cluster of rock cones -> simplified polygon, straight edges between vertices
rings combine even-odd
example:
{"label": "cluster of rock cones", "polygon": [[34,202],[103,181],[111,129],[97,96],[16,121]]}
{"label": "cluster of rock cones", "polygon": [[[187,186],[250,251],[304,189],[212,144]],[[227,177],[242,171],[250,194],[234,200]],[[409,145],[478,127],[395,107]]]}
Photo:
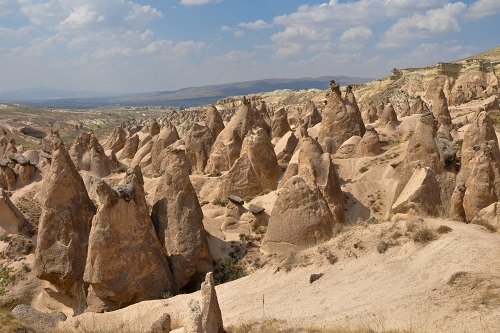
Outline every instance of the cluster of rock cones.
{"label": "cluster of rock cones", "polygon": [[[439,216],[467,222],[481,218],[497,224],[500,208],[500,153],[497,135],[487,110],[480,110],[460,125],[453,123],[444,91],[441,86],[428,104],[418,97],[411,107],[408,102],[402,103],[398,114],[388,100],[376,107],[369,103],[361,112],[351,86],[342,94],[340,87],[332,80],[321,112],[313,102],[308,103],[292,123],[285,107],[270,111],[264,102],[254,106],[246,97],[226,125],[214,105],[208,107],[202,119],[198,119],[181,138],[175,126],[169,123],[162,127],[154,118],[145,123],[117,127],[102,145],[93,133],[81,132],[69,149],[55,131],[43,140],[42,149],[18,153],[15,143],[2,136],[0,142],[0,186],[11,192],[42,179],[37,199],[41,208],[36,241],[34,271],[38,278],[48,282],[44,293],[73,310],[73,314],[111,311],[142,301],[194,290],[202,283],[203,311],[195,301],[189,303],[186,332],[221,332],[222,320],[213,285],[214,256],[208,243],[201,201],[233,199],[225,208],[221,232],[240,233],[242,225],[249,225],[251,231],[264,226],[265,232],[260,250],[264,253],[286,253],[314,246],[330,239],[334,235],[335,225],[347,224],[348,209],[342,187],[347,180],[340,177],[335,159],[370,157],[383,153],[383,143],[378,132],[397,134],[403,119],[415,119],[403,159],[391,166],[396,174],[390,206],[385,217]],[[9,233],[18,233],[25,219],[3,189],[0,195],[0,228]],[[242,198],[252,198],[275,190],[278,194],[269,216],[262,207],[243,208]],[[146,193],[145,174],[158,181],[153,193]],[[204,180],[196,191],[192,180],[197,174]],[[167,317],[157,325],[166,327],[159,331],[170,331]],[[491,95],[499,92],[492,87]]]}

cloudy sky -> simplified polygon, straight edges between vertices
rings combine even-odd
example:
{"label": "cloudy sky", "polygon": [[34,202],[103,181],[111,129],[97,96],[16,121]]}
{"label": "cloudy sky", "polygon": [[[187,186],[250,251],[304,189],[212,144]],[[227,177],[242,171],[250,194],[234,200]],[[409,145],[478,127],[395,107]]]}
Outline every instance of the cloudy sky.
{"label": "cloudy sky", "polygon": [[117,92],[136,92],[174,90],[185,87],[269,78],[290,78],[338,75],[377,77],[388,75],[391,68],[418,66],[453,60],[500,45],[500,0],[467,0],[457,1],[433,0],[173,0],[0,0],[0,91],[43,86],[57,89]]}

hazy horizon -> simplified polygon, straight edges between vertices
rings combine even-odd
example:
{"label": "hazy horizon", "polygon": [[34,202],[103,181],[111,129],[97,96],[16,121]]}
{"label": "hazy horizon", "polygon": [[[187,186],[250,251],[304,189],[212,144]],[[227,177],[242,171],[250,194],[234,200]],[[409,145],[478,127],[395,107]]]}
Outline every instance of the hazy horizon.
{"label": "hazy horizon", "polygon": [[388,75],[392,68],[412,67],[459,59],[498,46],[498,42],[490,33],[500,29],[500,2],[493,0],[450,1],[436,0],[415,1],[403,0],[312,1],[306,0],[271,1],[267,0],[168,0],[164,1],[134,0],[83,1],[79,0],[2,0],[0,4],[0,73],[0,92],[45,87],[57,90],[103,92],[115,94],[178,90],[182,88],[275,78],[294,78],[339,75],[375,78]]}

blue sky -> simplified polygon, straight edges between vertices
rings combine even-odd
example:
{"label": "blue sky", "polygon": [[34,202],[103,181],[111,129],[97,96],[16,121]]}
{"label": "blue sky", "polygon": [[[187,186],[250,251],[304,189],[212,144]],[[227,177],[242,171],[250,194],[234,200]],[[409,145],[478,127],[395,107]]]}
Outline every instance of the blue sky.
{"label": "blue sky", "polygon": [[420,66],[458,59],[500,45],[500,0],[445,1],[441,0],[321,0],[72,0],[0,0],[0,91],[44,86],[57,89],[120,92],[138,92],[181,89],[185,87],[269,78],[290,78],[338,75],[377,77],[388,75],[392,68]]}

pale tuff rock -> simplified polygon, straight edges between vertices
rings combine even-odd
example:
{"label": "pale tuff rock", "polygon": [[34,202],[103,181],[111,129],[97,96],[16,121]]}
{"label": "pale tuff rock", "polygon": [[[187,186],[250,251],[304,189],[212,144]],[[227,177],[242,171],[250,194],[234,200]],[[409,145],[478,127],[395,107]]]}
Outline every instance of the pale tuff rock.
{"label": "pale tuff rock", "polygon": [[77,169],[82,170],[89,171],[98,177],[103,177],[108,176],[111,172],[111,166],[112,162],[108,156],[104,152],[102,147],[93,133],[81,132],[70,149],[69,154]]}
{"label": "pale tuff rock", "polygon": [[480,210],[473,219],[471,223],[478,222],[486,222],[490,224],[498,229],[500,226],[500,201],[498,201]]}
{"label": "pale tuff rock", "polygon": [[224,333],[223,323],[222,316],[218,301],[214,283],[213,276],[212,272],[208,272],[205,277],[205,281],[201,284],[202,306],[202,320],[201,318],[203,333]]}
{"label": "pale tuff rock", "polygon": [[245,138],[242,147],[240,156],[231,168],[227,174],[222,177],[222,182],[219,197],[226,197],[231,194],[235,194],[242,197],[255,196],[262,192],[276,189],[279,170],[278,162],[272,145],[270,139],[262,128],[254,128]]}
{"label": "pale tuff rock", "polygon": [[397,120],[397,115],[391,103],[387,103],[384,108],[384,110],[381,115],[379,121],[380,124],[386,124],[391,122],[393,123],[397,123],[398,119]]}
{"label": "pale tuff rock", "polygon": [[413,135],[410,139],[408,145],[406,155],[398,170],[399,176],[399,181],[397,186],[394,201],[398,197],[405,186],[413,174],[415,167],[430,167],[437,176],[442,172],[442,164],[440,158],[439,151],[435,140],[437,131],[435,119],[431,113],[426,113],[420,116],[420,121],[418,122]]}
{"label": "pale tuff rock", "polygon": [[337,158],[349,158],[353,156],[356,149],[361,139],[361,137],[357,136],[352,136],[352,137],[345,141],[339,148],[335,154],[336,159]]}
{"label": "pale tuff rock", "polygon": [[112,189],[104,180],[98,183],[97,188],[100,204],[97,212],[93,220],[89,241],[88,254],[84,277],[85,282],[90,286],[87,299],[90,311],[98,312],[114,310],[144,300],[159,298],[165,291],[173,291],[173,287],[167,261],[150,219],[149,212],[144,196],[143,181],[142,175],[139,167],[127,170],[123,183]]}
{"label": "pale tuff rock", "polygon": [[322,118],[321,114],[312,100],[309,100],[306,104],[302,114],[303,114],[302,118],[304,122],[305,123],[306,123],[308,128],[310,128],[316,125],[321,122]]}
{"label": "pale tuff rock", "polygon": [[500,200],[500,156],[497,142],[492,140],[475,147],[475,156],[470,162],[470,172],[469,176],[465,182],[465,192],[463,200],[463,205],[467,222],[472,220],[480,210]]}
{"label": "pale tuff rock", "polygon": [[493,95],[483,101],[483,104],[482,109],[485,111],[489,111],[500,110],[500,105],[497,96]]}
{"label": "pale tuff rock", "polygon": [[265,101],[260,101],[260,104],[258,108],[257,106],[257,110],[260,114],[262,120],[256,125],[263,128],[268,136],[270,137],[272,136],[271,125],[272,121],[269,115],[269,112]]}
{"label": "pale tuff rock", "polygon": [[432,105],[432,112],[438,124],[438,127],[442,125],[445,126],[452,126],[451,117],[448,108],[448,104],[442,88],[440,88],[438,93],[435,98]]}
{"label": "pale tuff rock", "polygon": [[175,126],[169,124],[168,126],[164,127],[154,141],[151,150],[151,164],[153,171],[162,174],[167,167],[165,163],[165,157],[166,151],[168,146],[179,140],[179,135],[177,131]]}
{"label": "pale tuff rock", "polygon": [[280,139],[274,146],[274,151],[279,164],[284,165],[288,164],[296,148],[299,140],[291,130],[284,135]]}
{"label": "pale tuff rock", "polygon": [[417,167],[397,200],[392,206],[392,212],[406,214],[428,216],[438,216],[440,213],[439,208],[441,205],[440,188],[433,170],[426,167],[421,168]]}
{"label": "pale tuff rock", "polygon": [[125,144],[122,150],[118,153],[117,157],[120,159],[133,159],[138,149],[139,143],[139,135],[135,134],[126,139]]}
{"label": "pale tuff rock", "polygon": [[381,145],[377,131],[371,125],[366,126],[366,131],[364,135],[359,142],[356,148],[356,155],[361,156],[373,156],[378,155],[381,151]]}
{"label": "pale tuff rock", "polygon": [[0,187],[0,234],[5,232],[13,234],[17,233],[23,225],[25,221],[25,218],[21,211],[13,204],[8,195],[3,188]]}
{"label": "pale tuff rock", "polygon": [[333,80],[330,85],[331,91],[326,95],[327,103],[323,111],[323,118],[321,124],[321,128],[319,132],[318,140],[325,152],[333,153],[348,139],[354,135],[362,136],[364,134],[365,130],[359,109],[355,105],[355,100],[352,102],[348,101],[349,108],[347,108],[345,103],[341,96],[340,88]]}
{"label": "pale tuff rock", "polygon": [[212,151],[205,170],[206,173],[220,172],[229,170],[233,164],[240,156],[240,152],[243,140],[247,134],[252,128],[263,124],[264,122],[260,113],[252,107],[251,103],[244,98],[243,103],[222,132],[218,136],[212,148]]}
{"label": "pale tuff rock", "polygon": [[421,96],[417,96],[410,108],[410,115],[418,114],[422,114],[427,113],[429,108],[428,107],[426,103],[422,100]]}
{"label": "pale tuff rock", "polygon": [[149,136],[152,137],[153,137],[159,134],[161,130],[161,128],[156,119],[154,118],[152,118],[149,123],[149,127],[148,125],[149,131]]}
{"label": "pale tuff rock", "polygon": [[15,153],[17,153],[17,149],[15,145],[15,141],[14,139],[10,139],[3,135],[1,136],[0,137],[0,157],[7,158],[10,154]]}
{"label": "pale tuff rock", "polygon": [[450,210],[449,217],[454,220],[464,222],[466,219],[465,211],[463,206],[463,202],[466,188],[464,183],[457,183],[457,184],[451,197]]}
{"label": "pale tuff rock", "polygon": [[340,181],[329,154],[324,152],[318,142],[310,137],[302,138],[298,160],[298,175],[311,186],[317,186],[321,192],[331,211],[333,216],[333,222],[338,223],[344,223],[345,219],[343,195],[340,186]]}
{"label": "pale tuff rock", "polygon": [[137,151],[131,163],[130,164],[131,167],[134,167],[138,165],[142,167],[144,167],[150,164],[151,162],[151,155],[150,155],[153,145],[153,140],[149,140]]}
{"label": "pale tuff rock", "polygon": [[123,126],[118,126],[113,129],[113,130],[110,136],[106,141],[103,146],[105,149],[109,149],[110,150],[114,153],[116,153],[124,147],[126,139],[128,135],[126,130],[125,130]]}
{"label": "pale tuff rock", "polygon": [[279,195],[274,205],[272,214],[269,223],[261,248],[264,253],[274,253],[283,254],[311,247],[328,240],[332,237],[333,232],[334,218],[327,204],[318,188],[310,185],[300,176],[296,176],[288,180],[281,190]]}
{"label": "pale tuff rock", "polygon": [[87,193],[84,183],[57,133],[52,133],[48,140],[53,148],[51,165],[47,175],[45,175],[39,196],[42,212],[40,218],[35,256],[34,269],[38,278],[51,282],[62,294],[72,297],[75,301],[73,307],[76,314],[81,313],[85,308],[83,292],[83,277],[87,255],[88,241],[92,218],[95,213],[95,208]]}
{"label": "pale tuff rock", "polygon": [[202,322],[202,311],[199,302],[195,300],[191,299],[188,302],[185,314],[184,315],[184,333],[209,333],[203,331]]}
{"label": "pale tuff rock", "polygon": [[401,106],[401,110],[400,113],[401,117],[405,117],[410,115],[410,107],[409,103],[407,99],[406,99],[402,102]]}
{"label": "pale tuff rock", "polygon": [[347,112],[350,114],[353,119],[358,121],[359,130],[360,132],[359,136],[363,135],[365,131],[365,126],[362,117],[361,118],[361,113],[357,103],[356,99],[352,90],[352,85],[351,87],[350,85],[346,87],[346,90],[344,98],[344,103],[346,107]]}
{"label": "pale tuff rock", "polygon": [[209,250],[205,231],[203,225],[203,214],[195,191],[190,181],[188,163],[185,154],[182,150],[167,149],[165,156],[166,169],[158,185],[151,215],[157,235],[169,258],[176,290],[186,287],[191,282],[196,282],[202,279],[205,273],[212,270],[212,257]]}
{"label": "pale tuff rock", "polygon": [[273,117],[271,126],[272,130],[272,138],[280,138],[284,136],[287,132],[291,131],[287,118],[287,113],[285,109],[286,108],[280,108],[274,113],[274,117]]}
{"label": "pale tuff rock", "polygon": [[186,150],[186,154],[192,168],[192,173],[203,173],[210,155],[211,149],[214,143],[213,135],[209,127],[208,127],[203,123],[198,122],[193,124],[186,134],[184,139]]}
{"label": "pale tuff rock", "polygon": [[14,171],[8,166],[8,161],[6,160],[0,159],[0,187],[2,187],[10,191],[14,190],[16,187],[16,175]]}
{"label": "pale tuff rock", "polygon": [[205,121],[206,125],[210,130],[212,137],[212,139],[214,142],[222,130],[224,129],[224,123],[222,117],[214,105],[209,105],[205,113]]}

